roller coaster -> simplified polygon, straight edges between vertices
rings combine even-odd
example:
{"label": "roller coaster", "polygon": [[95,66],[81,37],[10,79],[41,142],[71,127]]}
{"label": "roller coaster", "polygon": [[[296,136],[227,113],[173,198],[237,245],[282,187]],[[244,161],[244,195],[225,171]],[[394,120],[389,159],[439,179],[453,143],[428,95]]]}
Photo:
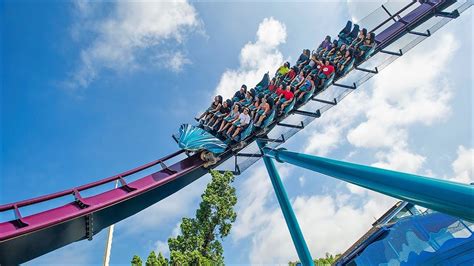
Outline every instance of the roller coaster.
{"label": "roller coaster", "polygon": [[[416,0],[405,2],[387,2],[356,24],[350,26],[359,29],[359,24],[375,35],[375,46],[361,62],[352,62],[341,76],[329,79],[321,90],[312,91],[302,103],[292,105],[280,116],[272,116],[264,126],[252,129],[238,141],[238,145],[223,147],[214,163],[210,166],[202,155],[206,150],[183,149],[131,170],[85,185],[47,195],[0,206],[0,212],[12,212],[15,219],[0,222],[0,265],[13,265],[25,262],[74,242],[86,239],[90,240],[103,229],[137,213],[178,191],[206,174],[210,168],[222,171],[232,171],[237,176],[263,157],[275,188],[279,187],[277,174],[271,158],[281,162],[287,162],[332,176],[394,197],[448,213],[470,221],[474,221],[473,206],[466,206],[466,201],[472,200],[472,186],[452,183],[435,183],[422,177],[387,171],[381,171],[322,158],[295,154],[277,148],[331,108],[339,104],[344,98],[394,61],[401,57],[418,44],[431,36],[450,21],[455,19],[472,6],[472,0]],[[305,244],[295,218],[285,193],[277,195],[299,256],[304,265],[312,265]],[[400,180],[396,177],[419,181],[434,191],[449,192],[441,199],[392,185]],[[26,216],[22,216],[22,208],[70,197],[68,203]],[[117,188],[91,195],[87,192],[114,182],[120,182]],[[364,178],[376,173],[381,179],[390,178],[385,185]],[[268,85],[269,77],[267,73],[256,87]],[[183,136],[181,132],[172,136],[181,147]],[[344,175],[342,168],[352,170],[357,177]],[[153,167],[161,167],[157,172]]]}

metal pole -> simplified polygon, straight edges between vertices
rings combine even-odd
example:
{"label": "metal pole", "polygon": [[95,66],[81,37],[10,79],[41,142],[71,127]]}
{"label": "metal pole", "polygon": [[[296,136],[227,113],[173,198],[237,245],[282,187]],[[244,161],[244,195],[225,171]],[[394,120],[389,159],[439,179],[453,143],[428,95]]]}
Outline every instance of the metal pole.
{"label": "metal pole", "polygon": [[464,184],[449,181],[382,169],[324,158],[316,156],[287,151],[283,149],[276,150],[268,148],[263,148],[264,157],[274,158],[280,162],[285,162],[330,176],[396,198],[437,211],[458,217],[469,221],[474,222],[474,187]]}
{"label": "metal pole", "polygon": [[[269,175],[281,209],[290,233],[292,239],[301,263],[306,266],[313,266],[314,264],[310,253],[298,223],[297,219],[289,201],[287,194],[277,170],[271,158],[263,156],[263,159]],[[257,141],[257,142],[261,150],[264,145],[261,141]]]}
{"label": "metal pole", "polygon": [[[110,260],[111,249],[113,237],[114,225],[113,223],[111,226],[109,226],[108,232],[105,249],[103,260],[103,266],[109,266]],[[119,187],[118,186],[118,180],[116,180],[115,183],[115,188]]]}

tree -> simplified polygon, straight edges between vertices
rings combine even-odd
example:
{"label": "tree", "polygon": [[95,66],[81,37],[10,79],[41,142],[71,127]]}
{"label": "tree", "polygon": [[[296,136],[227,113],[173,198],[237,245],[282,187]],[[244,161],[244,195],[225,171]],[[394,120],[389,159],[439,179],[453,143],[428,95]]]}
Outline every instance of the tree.
{"label": "tree", "polygon": [[158,263],[159,266],[164,266],[169,265],[169,263],[167,259],[163,256],[161,252],[160,251],[157,259]]}
{"label": "tree", "polygon": [[156,255],[154,251],[151,251],[149,255],[145,264],[147,266],[158,266],[158,261]]}
{"label": "tree", "polygon": [[325,258],[321,258],[317,259],[314,260],[314,264],[317,266],[329,266],[333,264],[341,255],[342,254],[338,254],[334,256],[331,254],[327,252],[326,251]]}
{"label": "tree", "polygon": [[142,261],[140,257],[136,255],[134,255],[132,259],[131,264],[133,266],[142,266]]}
{"label": "tree", "polygon": [[233,208],[237,202],[237,198],[235,192],[235,188],[231,185],[234,180],[234,176],[229,172],[222,174],[216,171],[211,171],[212,180],[207,186],[206,190],[201,196],[202,200],[197,211],[195,218],[183,218],[180,227],[182,233],[175,238],[170,238],[168,241],[170,252],[170,262],[173,264],[195,264],[199,265],[216,264],[223,264],[224,260],[223,253],[223,249],[220,241],[229,234],[233,223],[236,219],[236,214]]}
{"label": "tree", "polygon": [[[322,258],[314,259],[313,261],[315,266],[330,266],[335,263],[337,259],[342,255],[340,254],[338,254],[334,256],[331,254],[327,252],[326,253],[324,258]],[[291,261],[287,264],[290,266],[295,266],[301,263],[299,261],[291,262]]]}
{"label": "tree", "polygon": [[148,257],[146,262],[146,266],[165,266],[169,264],[167,258],[166,260],[160,251],[158,257],[156,255],[154,251],[151,251]]}
{"label": "tree", "polygon": [[[155,252],[151,252],[146,262],[146,266],[165,265],[224,265],[223,249],[221,243],[224,238],[229,235],[233,222],[235,222],[237,215],[234,209],[237,199],[235,189],[232,185],[235,177],[229,172],[222,174],[216,171],[210,171],[212,179],[201,196],[201,202],[194,218],[183,218],[180,227],[180,234],[173,238],[169,238],[168,242],[170,253],[170,260],[165,259],[160,252],[157,258]],[[132,262],[132,266],[139,266],[133,264],[136,257],[141,261],[137,255]]]}

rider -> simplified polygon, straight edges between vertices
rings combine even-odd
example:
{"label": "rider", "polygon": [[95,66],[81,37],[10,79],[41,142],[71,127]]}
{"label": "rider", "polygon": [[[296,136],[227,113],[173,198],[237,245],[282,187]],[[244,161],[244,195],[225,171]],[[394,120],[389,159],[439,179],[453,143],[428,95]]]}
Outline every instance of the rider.
{"label": "rider", "polygon": [[234,103],[232,110],[223,120],[219,129],[217,132],[218,134],[226,129],[234,122],[238,119],[239,119],[240,111],[240,106],[238,103]]}
{"label": "rider", "polygon": [[233,102],[240,102],[244,100],[246,95],[247,87],[245,84],[243,84],[240,89],[240,90],[235,93],[232,99]]}
{"label": "rider", "polygon": [[256,119],[258,116],[258,121],[254,124],[256,127],[260,127],[265,118],[266,118],[270,115],[273,105],[273,99],[269,97],[270,98],[264,98],[263,97],[262,102],[257,112],[257,114]]}
{"label": "rider", "polygon": [[203,113],[198,117],[194,118],[198,121],[200,121],[204,116],[205,118],[205,120],[210,118],[209,114],[213,114],[214,112],[218,111],[222,104],[222,96],[220,95],[216,95],[218,96],[215,96],[214,100],[209,108]]}
{"label": "rider", "polygon": [[[231,138],[231,139],[235,139],[238,134],[245,128],[249,125],[251,118],[250,120],[249,110],[246,106],[241,114],[240,112],[239,119],[234,122],[227,132],[227,136],[228,135],[232,137]],[[234,134],[231,136],[232,131],[234,130],[235,128],[235,130]]]}
{"label": "rider", "polygon": [[282,115],[286,106],[288,106],[292,101],[294,97],[294,94],[291,89],[291,86],[288,85],[280,98],[279,105],[280,103],[280,110],[279,115]]}
{"label": "rider", "polygon": [[229,100],[224,101],[218,112],[214,113],[211,119],[206,123],[205,127],[209,127],[211,130],[215,128],[222,120],[222,118],[226,116],[230,113],[231,109],[230,107],[232,103],[231,100],[227,99]]}
{"label": "rider", "polygon": [[310,74],[306,78],[295,92],[295,96],[297,96],[297,101],[300,101],[304,96],[307,93],[312,89],[314,85],[313,78]]}
{"label": "rider", "polygon": [[321,68],[319,72],[318,77],[319,80],[317,86],[318,88],[324,85],[324,83],[331,75],[335,71],[334,66],[330,64],[330,61],[326,59],[325,61],[324,59],[324,64]]}

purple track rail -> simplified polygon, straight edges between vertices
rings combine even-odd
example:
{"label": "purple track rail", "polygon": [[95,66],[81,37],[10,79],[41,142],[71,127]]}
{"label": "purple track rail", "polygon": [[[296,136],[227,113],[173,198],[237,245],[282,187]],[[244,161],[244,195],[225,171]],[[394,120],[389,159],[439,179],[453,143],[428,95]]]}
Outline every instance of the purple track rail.
{"label": "purple track rail", "polygon": [[[104,179],[80,186],[76,188],[70,189],[55,193],[17,202],[3,205],[0,205],[0,212],[11,210],[16,210],[21,207],[43,202],[61,197],[68,195],[72,195],[76,191],[81,191],[89,189],[108,183],[118,180],[122,183],[123,178],[128,176],[142,171],[161,163],[163,163],[170,159],[183,153],[184,149],[176,152],[162,158],[125,172]],[[3,231],[1,229],[0,231],[0,240],[4,239],[2,237]],[[2,228],[0,223],[0,228]]]}
{"label": "purple track rail", "polygon": [[[110,225],[128,217],[170,195],[207,173],[207,170],[202,167],[203,162],[198,155],[191,156],[169,166],[164,166],[164,162],[185,152],[181,150],[160,159],[120,174],[75,188],[44,196],[0,206],[1,211],[14,211],[17,219],[0,223],[0,264],[5,265],[21,263],[60,247],[72,242],[84,239],[91,239],[93,235]],[[21,216],[19,208],[59,198],[70,195],[73,201],[65,205],[25,217]],[[79,192],[115,181],[118,180],[122,183],[120,187],[89,197],[82,197]],[[158,164],[166,167],[159,171],[129,183],[124,182],[124,177],[140,172]],[[44,236],[44,232],[48,231],[57,235]],[[55,227],[59,228],[63,227],[58,233]],[[12,254],[11,250],[16,250]]]}

